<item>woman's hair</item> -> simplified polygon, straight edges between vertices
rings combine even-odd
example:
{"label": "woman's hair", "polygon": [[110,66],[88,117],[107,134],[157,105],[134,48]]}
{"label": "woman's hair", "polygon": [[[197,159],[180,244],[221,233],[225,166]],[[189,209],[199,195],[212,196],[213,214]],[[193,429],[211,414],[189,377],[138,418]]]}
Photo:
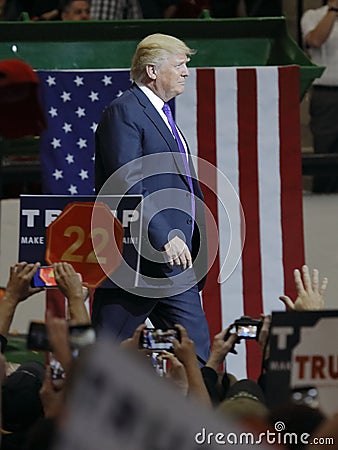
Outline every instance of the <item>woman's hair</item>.
{"label": "woman's hair", "polygon": [[132,61],[130,73],[132,81],[136,81],[143,82],[146,76],[146,65],[154,65],[158,66],[169,56],[173,54],[184,54],[188,56],[195,54],[195,50],[191,49],[182,41],[172,36],[158,33],[147,36],[139,43],[134,54]]}

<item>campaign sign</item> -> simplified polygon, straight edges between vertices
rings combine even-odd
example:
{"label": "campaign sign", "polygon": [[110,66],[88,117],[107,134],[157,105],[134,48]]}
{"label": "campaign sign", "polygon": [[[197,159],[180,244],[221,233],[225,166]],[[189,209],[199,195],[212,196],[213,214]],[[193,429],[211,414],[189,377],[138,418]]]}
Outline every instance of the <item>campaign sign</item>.
{"label": "campaign sign", "polygon": [[[45,258],[47,242],[46,241],[46,232],[47,228],[62,212],[70,203],[77,202],[95,202],[96,196],[80,196],[22,195],[20,198],[20,208],[19,261],[35,262],[39,262],[43,265],[47,264]],[[123,279],[124,286],[136,287],[138,282],[139,254],[140,256],[142,214],[142,196],[138,195],[127,195],[122,197],[118,195],[109,195],[105,196],[100,196],[100,201],[107,205],[113,215],[121,222],[123,229],[123,247],[122,258],[123,262],[109,278],[100,287],[115,287],[114,279],[118,280]],[[124,270],[126,266],[130,270]]]}
{"label": "campaign sign", "polygon": [[[329,415],[333,414],[338,412],[338,351],[337,347],[338,327],[338,317],[327,317],[319,319],[315,326],[301,328],[300,342],[295,347],[292,354],[291,375],[291,388],[293,393],[302,392],[306,388],[315,387],[318,403],[322,411]],[[309,400],[312,400],[310,395]]]}
{"label": "campaign sign", "polygon": [[273,312],[270,336],[270,354],[266,382],[266,396],[270,406],[276,406],[288,400],[313,406],[319,406],[322,411],[329,415],[338,411],[337,399],[338,393],[338,354],[337,350],[338,332],[338,310],[325,310],[323,311],[305,311]]}
{"label": "campaign sign", "polygon": [[47,228],[47,246],[45,258],[49,264],[61,261],[71,263],[76,271],[81,274],[83,282],[89,287],[97,288],[119,266],[122,260],[123,236],[123,228],[121,223],[111,212],[108,206],[102,202],[72,202],[65,207],[62,212]]}

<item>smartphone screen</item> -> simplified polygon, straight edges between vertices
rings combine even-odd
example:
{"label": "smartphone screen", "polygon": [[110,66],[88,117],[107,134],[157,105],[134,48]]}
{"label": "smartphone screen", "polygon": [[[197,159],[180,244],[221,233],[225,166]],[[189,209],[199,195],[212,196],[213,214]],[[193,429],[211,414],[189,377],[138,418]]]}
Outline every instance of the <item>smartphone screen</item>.
{"label": "smartphone screen", "polygon": [[257,334],[257,326],[255,325],[238,325],[237,327],[237,331],[238,337],[240,337],[246,339],[255,339]]}
{"label": "smartphone screen", "polygon": [[35,287],[55,288],[57,285],[54,275],[54,271],[52,266],[43,266],[45,267],[40,267],[34,275],[32,281],[32,286]]}
{"label": "smartphone screen", "polygon": [[173,340],[175,339],[180,340],[179,331],[174,329],[165,330],[157,329],[144,329],[140,337],[140,341],[139,346],[141,349],[145,349],[153,351],[163,351],[161,350],[172,351],[173,349]]}

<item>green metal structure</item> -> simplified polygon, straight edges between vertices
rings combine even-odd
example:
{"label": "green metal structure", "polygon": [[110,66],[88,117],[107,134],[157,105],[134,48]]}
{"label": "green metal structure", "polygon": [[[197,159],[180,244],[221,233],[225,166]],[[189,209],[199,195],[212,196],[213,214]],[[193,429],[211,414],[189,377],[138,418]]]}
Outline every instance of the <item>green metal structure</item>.
{"label": "green metal structure", "polygon": [[139,40],[149,34],[159,32],[174,35],[186,41],[188,45],[198,50],[191,64],[195,67],[246,66],[286,65],[295,64],[301,67],[301,95],[303,96],[315,77],[320,76],[322,69],[312,63],[288,33],[285,18],[244,18],[240,19],[204,19],[109,21],[47,22],[0,22],[0,59],[17,57],[23,59],[35,69],[87,69],[110,68],[128,68],[135,48]]}

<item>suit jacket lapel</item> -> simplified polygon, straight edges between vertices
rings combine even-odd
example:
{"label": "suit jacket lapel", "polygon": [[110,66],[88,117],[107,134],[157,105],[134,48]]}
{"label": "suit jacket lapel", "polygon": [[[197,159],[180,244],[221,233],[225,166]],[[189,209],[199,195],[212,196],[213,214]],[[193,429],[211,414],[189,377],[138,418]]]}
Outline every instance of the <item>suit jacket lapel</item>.
{"label": "suit jacket lapel", "polygon": [[164,139],[167,143],[171,151],[176,151],[175,148],[177,145],[174,138],[173,138],[172,134],[155,108],[145,94],[134,84],[131,89],[138,99],[140,103],[144,108],[144,112],[148,117],[154,124]]}
{"label": "suit jacket lapel", "polygon": [[189,184],[186,177],[184,165],[182,157],[175,139],[174,138],[167,125],[166,125],[156,109],[152,104],[145,94],[134,84],[131,89],[138,99],[140,103],[144,108],[144,112],[148,117],[154,124],[163,138],[166,142],[174,158],[175,163],[177,167],[178,171],[183,178],[189,188]]}

